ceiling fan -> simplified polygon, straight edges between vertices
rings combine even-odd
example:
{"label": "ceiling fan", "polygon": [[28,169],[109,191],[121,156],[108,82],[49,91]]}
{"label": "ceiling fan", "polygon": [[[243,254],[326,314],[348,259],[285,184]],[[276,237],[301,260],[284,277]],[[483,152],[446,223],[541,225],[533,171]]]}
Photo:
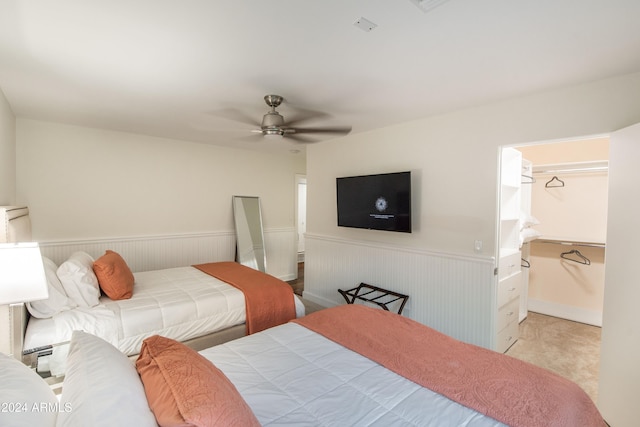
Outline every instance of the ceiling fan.
{"label": "ceiling fan", "polygon": [[232,119],[251,124],[259,128],[251,131],[261,136],[271,139],[287,138],[297,142],[306,143],[316,142],[317,140],[303,136],[313,134],[325,134],[346,135],[351,131],[351,127],[296,127],[295,125],[301,122],[315,118],[326,116],[328,114],[306,110],[299,110],[297,114],[291,120],[285,121],[284,117],[275,109],[285,100],[282,96],[276,95],[266,95],[264,99],[266,103],[271,109],[263,117],[261,123],[242,115],[235,114]]}

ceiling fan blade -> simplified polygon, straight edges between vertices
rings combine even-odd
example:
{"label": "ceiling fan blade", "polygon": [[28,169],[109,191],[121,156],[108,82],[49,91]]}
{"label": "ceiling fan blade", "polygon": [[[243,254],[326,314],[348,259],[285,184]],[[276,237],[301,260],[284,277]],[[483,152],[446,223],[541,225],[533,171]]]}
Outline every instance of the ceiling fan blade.
{"label": "ceiling fan blade", "polygon": [[284,138],[294,141],[298,143],[307,144],[315,143],[320,141],[319,139],[315,139],[298,135],[294,134],[286,134],[285,133]]}
{"label": "ceiling fan blade", "polygon": [[298,108],[294,108],[294,112],[285,114],[286,119],[285,121],[287,126],[293,126],[300,123],[307,121],[319,119],[327,119],[331,117],[331,115],[327,113],[313,110],[302,109]]}
{"label": "ceiling fan blade", "polygon": [[253,142],[259,142],[263,140],[264,136],[260,133],[253,133],[249,135],[246,135],[234,138],[236,140],[246,141]]}
{"label": "ceiling fan blade", "polygon": [[332,127],[310,128],[296,128],[290,129],[295,134],[309,134],[313,133],[318,134],[341,134],[345,135],[351,132],[352,127],[348,126],[346,127]]}
{"label": "ceiling fan blade", "polygon": [[250,116],[238,110],[231,108],[225,108],[225,109],[213,111],[211,114],[222,118],[251,125],[259,128],[261,126],[261,122]]}

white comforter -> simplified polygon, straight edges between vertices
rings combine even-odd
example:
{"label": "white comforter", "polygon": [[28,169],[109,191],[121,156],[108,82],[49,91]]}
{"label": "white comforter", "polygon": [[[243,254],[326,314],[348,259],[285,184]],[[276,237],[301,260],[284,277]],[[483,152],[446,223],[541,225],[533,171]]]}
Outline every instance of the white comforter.
{"label": "white comforter", "polygon": [[[245,322],[245,298],[240,290],[193,267],[180,267],[167,269],[135,273],[134,293],[131,299],[114,301],[102,296],[99,305],[90,309],[74,309],[57,314],[50,319],[30,319],[25,338],[24,349],[29,349],[69,341],[73,330],[82,330],[105,339],[127,355],[138,354],[144,338],[158,334],[181,341],[197,337]],[[304,306],[299,299],[295,298],[297,317],[304,316]],[[64,359],[66,355],[60,354],[59,359]]]}
{"label": "white comforter", "polygon": [[395,426],[399,425],[468,426],[505,426],[498,422],[420,386],[345,348],[297,324],[288,323],[253,335],[199,352],[219,367],[235,385],[263,426],[293,425],[298,426]]}

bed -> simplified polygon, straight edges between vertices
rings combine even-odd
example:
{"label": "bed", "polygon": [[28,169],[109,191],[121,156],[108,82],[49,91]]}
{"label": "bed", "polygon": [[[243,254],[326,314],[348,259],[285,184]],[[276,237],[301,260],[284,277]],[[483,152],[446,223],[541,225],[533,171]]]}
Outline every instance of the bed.
{"label": "bed", "polygon": [[[25,362],[42,372],[49,372],[56,377],[64,374],[68,343],[74,330],[82,330],[103,338],[128,356],[138,355],[144,338],[158,333],[185,342],[193,348],[200,349],[243,336],[303,315],[305,311],[303,303],[286,283],[272,276],[233,262],[221,262],[144,272],[132,273],[123,258],[116,252],[108,250],[96,259],[84,251],[74,252],[60,266],[44,256],[43,260],[50,298],[26,304],[30,316],[14,314],[8,323],[27,325],[16,327],[23,342],[12,343],[14,353],[22,351]],[[0,240],[11,242],[32,240],[28,207],[0,207],[2,229]]]}
{"label": "bed", "polygon": [[[273,328],[197,352],[174,340],[159,336],[147,338],[135,365],[113,346],[89,333],[75,332],[71,344],[68,369],[59,402],[36,375],[10,358],[0,358],[0,401],[5,398],[28,410],[0,415],[40,426],[105,425],[192,425],[295,426],[342,425],[375,426],[407,425],[458,426],[606,426],[605,422],[589,397],[575,384],[550,372],[502,354],[460,342],[397,314],[356,304],[325,309]],[[56,410],[34,411],[28,409],[42,402]],[[12,394],[8,394],[5,384],[14,384]]]}
{"label": "bed", "polygon": [[[201,270],[200,265],[133,273],[133,289],[130,296],[125,299],[113,299],[96,290],[96,302],[85,305],[76,304],[68,299],[52,308],[51,303],[46,301],[28,304],[31,314],[37,313],[36,307],[48,304],[48,309],[38,310],[46,314],[43,318],[31,317],[26,329],[22,354],[40,371],[59,376],[64,374],[68,343],[74,330],[82,330],[102,338],[130,357],[139,353],[143,340],[152,335],[159,334],[187,343],[197,349],[255,332],[248,330],[246,292],[211,274]],[[261,281],[266,278],[270,284],[284,291],[281,297],[292,299],[286,308],[295,307],[295,316],[287,315],[269,326],[304,315],[304,305],[287,284],[265,274],[231,262],[206,264],[212,267],[226,266],[229,271],[240,271],[251,270],[249,280]],[[75,253],[69,258],[86,260],[83,271],[74,273],[83,280],[92,273],[90,267],[93,260],[87,253]],[[50,260],[44,258],[45,270],[50,282],[60,278],[64,264],[57,266]],[[50,284],[50,298],[57,287]],[[66,285],[67,295],[73,294]],[[81,297],[76,296],[75,301],[79,301]],[[282,308],[277,305],[274,310]]]}

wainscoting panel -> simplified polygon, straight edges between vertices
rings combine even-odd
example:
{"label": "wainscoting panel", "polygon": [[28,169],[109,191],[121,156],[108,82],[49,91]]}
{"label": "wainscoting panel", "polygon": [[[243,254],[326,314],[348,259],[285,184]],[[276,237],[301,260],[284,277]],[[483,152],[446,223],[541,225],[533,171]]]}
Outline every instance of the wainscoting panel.
{"label": "wainscoting panel", "polygon": [[[133,272],[145,271],[219,261],[233,261],[235,257],[235,233],[231,231],[163,236],[153,236],[50,242],[40,242],[42,254],[51,259],[58,265],[65,261],[74,251],[85,251],[96,259],[109,249],[119,253],[125,260]],[[274,230],[265,230],[265,240],[267,252],[267,272],[283,280],[291,280],[297,276],[295,241],[295,229],[276,229]]]}
{"label": "wainscoting panel", "polygon": [[286,281],[296,279],[298,274],[297,261],[297,234],[295,228],[284,228],[280,229],[266,229],[264,233],[267,253],[267,272],[272,275]]}
{"label": "wainscoting panel", "polygon": [[402,314],[460,340],[493,349],[495,338],[495,258],[459,255],[385,246],[364,242],[349,241],[323,236],[306,234],[305,239],[306,252],[304,297],[324,306],[334,306],[345,302],[336,289],[350,289],[362,282],[410,295]]}

